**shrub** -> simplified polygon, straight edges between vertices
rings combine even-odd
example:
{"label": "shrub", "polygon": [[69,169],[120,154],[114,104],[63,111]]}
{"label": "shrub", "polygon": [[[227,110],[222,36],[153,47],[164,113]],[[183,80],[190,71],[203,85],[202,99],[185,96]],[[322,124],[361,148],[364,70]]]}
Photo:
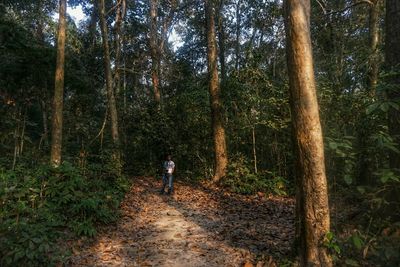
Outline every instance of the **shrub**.
{"label": "shrub", "polygon": [[253,194],[257,192],[262,192],[269,193],[277,195],[284,196],[288,195],[288,181],[281,177],[276,175],[272,172],[266,171],[255,174],[250,168],[250,164],[243,156],[239,155],[231,160],[227,171],[227,175],[223,181],[224,185],[234,192],[242,194]]}
{"label": "shrub", "polygon": [[56,240],[68,234],[77,236],[81,235],[92,236],[96,235],[96,226],[101,223],[110,223],[116,220],[118,216],[118,207],[129,184],[124,177],[117,176],[113,170],[102,168],[96,165],[88,166],[83,176],[83,170],[75,167],[66,161],[62,166],[56,169],[46,165],[40,166],[35,169],[18,168],[14,171],[0,169],[0,246],[1,266],[10,266],[23,265],[34,266],[53,265],[62,260],[64,254],[57,250]]}

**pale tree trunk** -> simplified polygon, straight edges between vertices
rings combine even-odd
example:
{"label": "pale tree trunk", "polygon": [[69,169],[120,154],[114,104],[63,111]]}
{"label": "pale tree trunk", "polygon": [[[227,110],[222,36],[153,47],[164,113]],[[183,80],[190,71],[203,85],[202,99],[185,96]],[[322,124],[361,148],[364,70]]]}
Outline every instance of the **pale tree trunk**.
{"label": "pale tree trunk", "polygon": [[64,76],[65,54],[66,30],[66,13],[67,5],[66,0],[60,0],[59,5],[59,23],[58,27],[57,48],[57,56],[55,76],[55,88],[53,102],[52,125],[52,134],[51,153],[50,162],[54,167],[58,167],[61,163],[62,138],[63,116],[63,105],[64,83]]}
{"label": "pale tree trunk", "polygon": [[114,92],[113,85],[113,81],[111,69],[110,50],[108,40],[108,28],[105,16],[105,9],[104,0],[98,0],[98,5],[100,21],[100,26],[101,30],[104,56],[104,60],[105,76],[107,92],[108,102],[108,106],[110,111],[111,127],[111,133],[114,146],[114,157],[118,163],[120,159],[119,135],[118,124],[118,117]]}
{"label": "pale tree trunk", "polygon": [[[386,20],[385,59],[386,72],[394,72],[387,79],[388,86],[387,93],[388,100],[399,103],[400,99],[400,2],[397,0],[386,0]],[[389,124],[388,122],[389,129],[389,133],[397,144],[397,148],[400,149],[400,111],[391,106],[388,112]],[[392,151],[389,153],[390,159],[390,167],[400,170],[400,155]]]}
{"label": "pale tree trunk", "polygon": [[205,3],[206,20],[207,28],[206,30],[207,34],[207,47],[208,63],[209,87],[211,110],[213,135],[215,158],[215,165],[213,181],[218,181],[225,176],[228,162],[227,148],[226,147],[225,132],[222,115],[222,108],[220,98],[220,91],[217,64],[217,53],[216,38],[214,14],[214,4],[213,0],[206,0]]}
{"label": "pale tree trunk", "polygon": [[149,39],[150,45],[150,52],[152,64],[151,69],[152,83],[153,87],[154,99],[157,105],[160,105],[161,101],[160,85],[159,72],[160,68],[159,65],[160,59],[159,61],[158,44],[157,24],[158,8],[158,0],[150,0],[150,41]]}
{"label": "pale tree trunk", "polygon": [[304,266],[332,266],[332,261],[327,249],[323,244],[324,239],[330,228],[327,182],[324,161],[324,148],[316,94],[310,33],[310,0],[285,0],[285,18],[287,61],[288,67],[290,91],[290,100],[294,142],[296,157],[297,203],[297,235],[299,248],[300,264]]}
{"label": "pale tree trunk", "polygon": [[375,95],[376,91],[377,81],[378,83],[379,63],[379,55],[378,51],[379,37],[379,20],[380,0],[372,0],[369,11],[369,44],[370,54],[369,67],[367,75],[367,86],[368,90],[371,95]]}

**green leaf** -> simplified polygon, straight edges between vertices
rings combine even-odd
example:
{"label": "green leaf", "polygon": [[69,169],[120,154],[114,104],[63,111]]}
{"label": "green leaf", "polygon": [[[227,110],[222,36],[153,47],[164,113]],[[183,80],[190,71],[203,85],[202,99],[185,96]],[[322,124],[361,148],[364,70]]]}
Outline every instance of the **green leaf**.
{"label": "green leaf", "polygon": [[366,190],[365,189],[363,186],[357,186],[357,190],[362,194],[364,194]]}
{"label": "green leaf", "polygon": [[333,149],[331,150],[336,150],[338,148],[338,144],[335,142],[329,142],[329,148]]}
{"label": "green leaf", "polygon": [[35,243],[37,244],[41,243],[42,239],[40,238],[32,238],[31,240]]}
{"label": "green leaf", "polygon": [[344,182],[345,180],[346,184],[351,185],[353,181],[353,177],[352,179],[351,175],[346,175],[348,174],[344,175]]}
{"label": "green leaf", "polygon": [[380,178],[380,180],[382,183],[386,183],[389,179],[391,176],[390,174],[383,174]]}
{"label": "green leaf", "polygon": [[374,103],[370,105],[369,105],[366,110],[366,114],[369,115],[375,111],[379,105],[381,103]]}
{"label": "green leaf", "polygon": [[334,243],[333,248],[336,252],[336,253],[340,254],[341,252],[340,248],[336,243],[335,245]]}
{"label": "green leaf", "polygon": [[380,105],[380,109],[384,112],[387,112],[389,109],[389,104],[386,102],[385,102]]}
{"label": "green leaf", "polygon": [[363,245],[363,241],[361,239],[358,235],[353,235],[352,240],[355,247],[359,250],[361,249]]}
{"label": "green leaf", "polygon": [[332,232],[328,232],[326,235],[326,237],[330,242],[332,240],[334,236]]}

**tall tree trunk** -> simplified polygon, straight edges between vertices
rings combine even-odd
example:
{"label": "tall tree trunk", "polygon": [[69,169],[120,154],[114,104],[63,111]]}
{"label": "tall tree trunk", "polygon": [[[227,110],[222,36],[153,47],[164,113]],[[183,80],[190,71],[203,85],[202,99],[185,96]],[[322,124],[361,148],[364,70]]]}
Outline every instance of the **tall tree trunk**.
{"label": "tall tree trunk", "polygon": [[157,104],[160,105],[161,101],[159,70],[160,70],[159,65],[160,59],[159,61],[158,45],[157,28],[158,6],[158,0],[150,0],[150,51],[152,64],[152,68],[151,72],[153,88],[154,98]]}
{"label": "tall tree trunk", "polygon": [[324,237],[329,232],[330,228],[327,182],[325,173],[323,141],[316,94],[310,33],[310,0],[285,0],[285,20],[287,57],[290,91],[290,101],[292,120],[294,143],[296,155],[297,199],[297,236],[300,247],[299,252],[302,266],[332,266],[332,262],[327,249],[323,244]]}
{"label": "tall tree trunk", "polygon": [[[374,0],[370,2],[369,11],[369,61],[366,80],[367,90],[368,93],[371,97],[376,95],[376,89],[378,80],[378,76],[380,60],[380,54],[378,50],[379,38],[379,22],[380,0]],[[368,144],[372,129],[368,126],[371,118],[365,113],[360,113],[359,124],[357,128],[359,149],[358,158],[359,163],[358,170],[358,175],[357,179],[360,184],[368,184],[372,181],[373,165],[369,159],[371,158],[371,154],[368,150]]]}
{"label": "tall tree trunk", "polygon": [[168,15],[163,19],[162,24],[162,31],[159,39],[158,54],[158,64],[159,86],[162,87],[163,77],[163,70],[162,65],[164,57],[167,51],[166,50],[166,45],[164,44],[168,43],[168,33],[171,25],[174,18],[178,3],[178,1],[176,0],[169,0],[170,8]]}
{"label": "tall tree trunk", "polygon": [[378,80],[379,64],[379,55],[378,51],[379,37],[379,15],[380,5],[379,7],[380,0],[372,0],[369,11],[369,42],[370,54],[369,67],[367,77],[367,87],[370,94],[373,95],[375,94]]}
{"label": "tall tree trunk", "polygon": [[235,55],[235,68],[237,72],[239,70],[240,60],[240,45],[241,27],[241,16],[240,9],[242,0],[238,0],[236,6],[236,36]]}
{"label": "tall tree trunk", "polygon": [[[400,36],[400,2],[397,0],[386,0],[386,20],[385,59],[386,72],[394,72],[387,79],[388,87],[387,92],[387,96],[390,101],[400,103]],[[400,111],[391,106],[388,112],[388,120],[389,132],[397,144],[397,148],[400,149]],[[392,151],[390,153],[390,167],[400,169],[400,155]]]}
{"label": "tall tree trunk", "polygon": [[59,0],[59,23],[58,27],[57,48],[57,56],[55,76],[55,89],[53,101],[52,128],[52,134],[51,153],[50,162],[54,167],[58,167],[61,163],[62,138],[63,116],[63,105],[64,83],[64,76],[65,54],[66,30],[66,15],[67,5],[66,0]]}
{"label": "tall tree trunk", "polygon": [[254,171],[256,175],[258,173],[257,162],[257,156],[256,143],[256,139],[255,126],[253,126],[252,129],[252,145],[253,153],[254,167]]}
{"label": "tall tree trunk", "polygon": [[213,136],[215,156],[215,167],[213,180],[217,181],[225,176],[228,162],[227,148],[226,147],[225,132],[222,115],[222,108],[220,98],[220,91],[217,64],[217,55],[216,36],[214,14],[214,0],[205,0],[206,23],[207,25],[207,46],[208,64],[209,84],[209,88],[211,109]]}
{"label": "tall tree trunk", "polygon": [[90,17],[88,28],[88,32],[90,44],[90,48],[93,49],[96,45],[96,30],[99,13],[98,15],[98,5],[93,5],[92,10]]}
{"label": "tall tree trunk", "polygon": [[224,16],[223,14],[224,0],[220,0],[219,2],[218,19],[218,34],[219,58],[221,75],[221,79],[222,83],[225,81],[226,77],[226,69],[225,48],[225,42],[226,36],[224,24]]}
{"label": "tall tree trunk", "polygon": [[100,21],[100,26],[101,30],[103,47],[104,53],[104,60],[105,76],[107,92],[108,100],[108,106],[110,110],[111,126],[111,132],[112,138],[114,145],[115,156],[117,161],[119,161],[120,152],[119,141],[118,118],[116,103],[113,86],[113,81],[111,69],[110,50],[108,40],[108,28],[105,16],[105,9],[104,0],[98,0],[98,5]]}
{"label": "tall tree trunk", "polygon": [[126,0],[119,0],[117,3],[118,6],[116,10],[115,28],[115,71],[114,78],[115,92],[118,97],[121,87],[120,71],[121,55],[121,33],[122,23],[125,15],[126,9]]}

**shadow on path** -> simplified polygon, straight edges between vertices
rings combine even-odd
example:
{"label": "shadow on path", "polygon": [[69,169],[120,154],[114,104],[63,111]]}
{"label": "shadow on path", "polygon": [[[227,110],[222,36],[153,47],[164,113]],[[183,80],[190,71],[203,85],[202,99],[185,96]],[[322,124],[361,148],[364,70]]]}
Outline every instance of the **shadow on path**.
{"label": "shadow on path", "polygon": [[177,182],[175,196],[159,196],[160,183],[152,178],[137,178],[121,206],[122,216],[116,225],[111,225],[101,228],[96,239],[86,243],[78,242],[73,248],[74,254],[71,258],[70,266],[234,266],[241,266],[246,262],[258,263],[258,266],[268,266],[266,262],[272,262],[270,255],[275,258],[285,256],[290,252],[290,243],[294,236],[294,200],[284,198],[244,197],[223,192],[218,189],[199,185],[190,185]]}

